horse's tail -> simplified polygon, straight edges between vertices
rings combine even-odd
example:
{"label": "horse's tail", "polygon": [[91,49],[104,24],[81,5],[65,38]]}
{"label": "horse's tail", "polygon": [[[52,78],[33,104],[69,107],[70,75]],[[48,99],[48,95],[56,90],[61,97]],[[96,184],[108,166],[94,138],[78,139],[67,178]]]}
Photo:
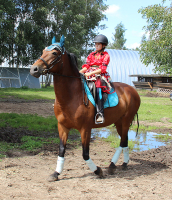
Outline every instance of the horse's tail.
{"label": "horse's tail", "polygon": [[138,113],[136,113],[137,119],[137,126],[136,137],[138,134],[139,124]]}
{"label": "horse's tail", "polygon": [[137,126],[136,137],[138,134],[139,124],[138,113],[136,113],[132,122],[130,125],[130,128],[132,126],[133,122],[134,121],[136,116],[137,116]]}

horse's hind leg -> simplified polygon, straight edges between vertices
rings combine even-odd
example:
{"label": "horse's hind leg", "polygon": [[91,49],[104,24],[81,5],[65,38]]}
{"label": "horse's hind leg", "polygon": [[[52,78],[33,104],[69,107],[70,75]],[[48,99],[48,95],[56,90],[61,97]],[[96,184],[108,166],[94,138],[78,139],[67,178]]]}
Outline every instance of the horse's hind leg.
{"label": "horse's hind leg", "polygon": [[109,174],[113,174],[116,167],[115,165],[117,162],[122,151],[123,151],[124,159],[124,161],[122,165],[123,169],[126,169],[127,165],[129,161],[129,155],[128,140],[128,136],[129,124],[125,125],[125,126],[120,123],[115,123],[117,131],[121,138],[120,145],[116,150],[116,151],[111,161],[111,163],[108,170]]}
{"label": "horse's hind leg", "polygon": [[59,154],[57,161],[57,164],[55,172],[51,175],[49,176],[48,180],[49,182],[56,181],[58,180],[58,176],[62,173],[64,165],[64,157],[66,146],[66,141],[67,143],[69,129],[68,129],[62,125],[63,124],[58,123],[58,128],[60,141]]}

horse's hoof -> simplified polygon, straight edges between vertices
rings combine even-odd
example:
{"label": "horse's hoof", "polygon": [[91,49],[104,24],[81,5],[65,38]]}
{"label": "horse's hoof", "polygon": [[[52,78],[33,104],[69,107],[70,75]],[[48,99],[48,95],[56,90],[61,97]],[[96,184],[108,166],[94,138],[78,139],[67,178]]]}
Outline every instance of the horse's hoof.
{"label": "horse's hoof", "polygon": [[116,167],[114,163],[112,161],[110,165],[109,164],[108,173],[111,175],[113,175],[116,169]]}
{"label": "horse's hoof", "polygon": [[122,170],[127,170],[128,168],[127,162],[126,164],[125,161],[122,165]]}
{"label": "horse's hoof", "polygon": [[59,173],[55,171],[55,172],[48,177],[47,181],[52,182],[59,180],[58,179],[58,177]]}
{"label": "horse's hoof", "polygon": [[100,177],[98,178],[103,178],[103,172],[101,168],[99,167],[97,167],[97,169],[94,173]]}

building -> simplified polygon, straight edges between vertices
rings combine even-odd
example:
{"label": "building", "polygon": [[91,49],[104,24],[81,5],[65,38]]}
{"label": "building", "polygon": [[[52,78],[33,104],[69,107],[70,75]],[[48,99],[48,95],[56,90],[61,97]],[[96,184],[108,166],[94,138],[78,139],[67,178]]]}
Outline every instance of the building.
{"label": "building", "polygon": [[112,81],[117,82],[121,82],[126,83],[137,88],[144,89],[154,89],[158,90],[159,88],[159,91],[166,90],[166,92],[171,92],[172,90],[172,76],[168,75],[158,74],[154,73],[153,68],[154,70],[154,66],[155,65],[151,64],[147,67],[141,62],[139,53],[137,51],[127,50],[121,50],[107,49],[108,54],[109,53],[110,57],[110,61],[109,65],[108,70],[112,79]]}
{"label": "building", "polygon": [[123,50],[107,49],[106,51],[109,53],[110,57],[110,62],[108,68],[108,72],[109,72],[113,82],[121,82],[126,83],[132,86],[134,86],[134,81],[137,81],[137,77],[135,76],[129,76],[131,75],[146,74],[144,75],[154,74],[153,69],[154,69],[154,65],[150,65],[147,67],[141,62],[139,53],[137,51],[127,50]]}
{"label": "building", "polygon": [[[122,50],[109,49],[105,50],[110,54],[110,62],[107,69],[111,77],[113,82],[122,82],[128,84],[137,88],[146,89],[154,89],[163,88],[168,89],[168,88],[172,89],[172,80],[170,76],[161,75],[155,74],[153,70],[155,65],[151,64],[147,67],[141,62],[140,57],[138,51],[126,50]],[[42,76],[38,79],[31,76],[28,68],[10,68],[0,67],[0,87],[18,87],[27,86],[30,88],[40,88],[40,81],[45,82],[45,76]]]}
{"label": "building", "polygon": [[150,90],[154,89],[158,90],[162,89],[169,90],[169,93],[171,89],[172,91],[172,76],[170,75],[154,74],[145,74],[139,75],[139,74],[137,75],[130,75],[130,77],[137,77],[138,80],[137,81],[133,81],[133,83],[136,88],[145,89],[152,89]]}
{"label": "building", "polygon": [[16,68],[0,67],[0,88],[7,88],[11,87],[18,88],[25,86],[29,88],[40,88],[40,84],[39,79],[36,78],[30,75],[30,69],[28,68]]}

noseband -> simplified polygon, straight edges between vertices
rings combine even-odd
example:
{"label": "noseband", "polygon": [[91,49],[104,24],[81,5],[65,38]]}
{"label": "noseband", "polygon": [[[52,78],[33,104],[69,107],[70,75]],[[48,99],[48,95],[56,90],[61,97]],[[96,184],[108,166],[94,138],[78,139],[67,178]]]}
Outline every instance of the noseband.
{"label": "noseband", "polygon": [[[62,53],[61,53],[58,57],[53,60],[48,66],[48,64],[44,59],[40,57],[39,59],[43,61],[47,68],[43,71],[44,74],[47,70],[47,73],[51,73],[48,71],[51,70],[55,65],[61,61]],[[63,66],[63,62],[62,62],[60,70],[61,70],[62,66]]]}

